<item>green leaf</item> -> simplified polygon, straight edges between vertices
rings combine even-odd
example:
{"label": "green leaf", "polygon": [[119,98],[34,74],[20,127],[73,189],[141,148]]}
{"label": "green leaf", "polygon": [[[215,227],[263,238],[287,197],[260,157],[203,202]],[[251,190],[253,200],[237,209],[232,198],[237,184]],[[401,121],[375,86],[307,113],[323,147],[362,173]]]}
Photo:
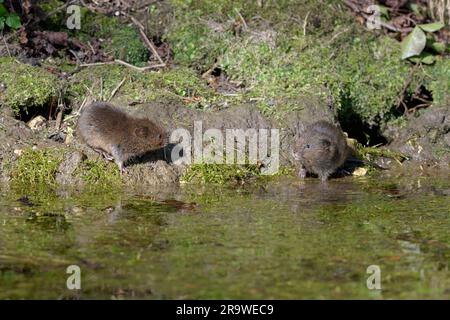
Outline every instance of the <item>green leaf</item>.
{"label": "green leaf", "polygon": [[420,28],[416,26],[413,30],[402,42],[401,47],[402,59],[406,59],[418,55],[422,52],[425,47],[426,43],[426,36],[424,32]]}
{"label": "green leaf", "polygon": [[7,25],[11,28],[16,29],[20,28],[21,25],[20,18],[17,14],[10,14],[6,19],[6,25]]}
{"label": "green leaf", "polygon": [[431,46],[432,49],[436,51],[436,52],[441,54],[445,52],[446,51],[446,47],[445,43],[439,42],[434,42]]}
{"label": "green leaf", "polygon": [[9,13],[8,12],[6,8],[5,9],[4,5],[0,4],[0,17],[5,16]]}
{"label": "green leaf", "polygon": [[412,4],[411,3],[410,8],[416,15],[420,15],[421,13],[419,6],[416,4]]}
{"label": "green leaf", "polygon": [[0,4],[4,2],[4,0],[0,0]]}
{"label": "green leaf", "polygon": [[421,28],[421,29],[427,32],[435,32],[441,29],[445,26],[445,24],[440,22],[434,22],[436,23],[422,24],[417,26]]}
{"label": "green leaf", "polygon": [[428,65],[432,64],[435,62],[436,58],[435,56],[429,53],[422,53],[421,55],[413,57],[410,58],[411,61],[415,63],[422,63]]}
{"label": "green leaf", "polygon": [[4,17],[0,17],[0,30],[3,30],[4,28],[5,22],[5,18]]}
{"label": "green leaf", "polygon": [[429,64],[427,65],[434,63],[436,59],[436,57],[434,55],[430,54],[426,55],[424,55],[421,60],[422,63],[425,64]]}

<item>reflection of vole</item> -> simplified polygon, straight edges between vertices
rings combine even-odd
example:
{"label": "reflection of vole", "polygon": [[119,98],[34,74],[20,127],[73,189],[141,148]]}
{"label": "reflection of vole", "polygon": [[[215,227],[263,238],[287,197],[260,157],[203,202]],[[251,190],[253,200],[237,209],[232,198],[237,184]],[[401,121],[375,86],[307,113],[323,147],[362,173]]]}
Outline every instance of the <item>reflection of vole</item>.
{"label": "reflection of vole", "polygon": [[101,153],[110,160],[114,159],[122,174],[124,170],[124,165],[127,160],[164,147],[166,140],[166,132],[159,126],[153,122],[147,119],[135,118],[127,114],[115,107],[107,103],[100,102],[91,104],[84,109],[78,121],[77,132],[84,142],[95,150]]}
{"label": "reflection of vole", "polygon": [[339,128],[328,122],[324,121],[318,121],[306,127],[295,146],[293,154],[294,158],[300,162],[301,168],[299,172],[299,177],[304,178],[307,172],[314,173],[320,177],[322,181],[326,181],[333,172],[345,162],[348,153],[348,149],[345,136]]}

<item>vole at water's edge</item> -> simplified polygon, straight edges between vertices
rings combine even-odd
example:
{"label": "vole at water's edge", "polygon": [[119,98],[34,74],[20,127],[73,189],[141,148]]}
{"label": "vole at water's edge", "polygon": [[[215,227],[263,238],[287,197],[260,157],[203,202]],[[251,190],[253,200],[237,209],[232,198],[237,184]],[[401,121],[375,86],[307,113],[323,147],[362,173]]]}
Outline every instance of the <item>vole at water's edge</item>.
{"label": "vole at water's edge", "polygon": [[318,121],[308,126],[300,136],[294,148],[293,157],[300,162],[300,167],[299,176],[305,179],[307,171],[308,172],[317,174],[322,181],[326,181],[331,174],[345,162],[348,154],[348,148],[345,137],[341,129],[326,121]]}
{"label": "vole at water's edge", "polygon": [[77,126],[77,133],[85,143],[96,151],[102,154],[109,160],[114,160],[118,166],[121,173],[123,175],[125,163],[132,158],[163,148],[166,144],[167,140],[167,134],[164,129],[149,119],[137,118],[127,114],[121,110],[107,103],[102,102],[98,102],[85,107],[80,116]]}

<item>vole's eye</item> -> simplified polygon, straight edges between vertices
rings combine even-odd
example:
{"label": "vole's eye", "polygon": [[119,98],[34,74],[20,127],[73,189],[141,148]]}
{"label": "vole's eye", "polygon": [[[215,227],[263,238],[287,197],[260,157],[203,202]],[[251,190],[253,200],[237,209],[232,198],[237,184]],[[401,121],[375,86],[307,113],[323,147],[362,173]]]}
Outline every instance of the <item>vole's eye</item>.
{"label": "vole's eye", "polygon": [[308,145],[307,143],[305,146],[306,149],[309,149],[310,147],[309,143]]}

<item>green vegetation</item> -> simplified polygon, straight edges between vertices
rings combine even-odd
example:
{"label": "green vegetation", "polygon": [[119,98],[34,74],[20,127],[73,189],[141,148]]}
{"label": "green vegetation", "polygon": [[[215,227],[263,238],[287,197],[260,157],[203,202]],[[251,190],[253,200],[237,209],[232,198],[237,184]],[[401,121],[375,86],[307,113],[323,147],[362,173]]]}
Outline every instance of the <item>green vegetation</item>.
{"label": "green vegetation", "polygon": [[235,164],[231,165],[221,164],[207,164],[204,163],[200,164],[192,164],[182,178],[182,181],[188,182],[208,184],[217,184],[238,183],[243,182],[251,177],[257,177],[262,176],[257,165],[239,165]]}
{"label": "green vegetation", "polygon": [[0,0],[0,31],[2,31],[5,27],[5,25],[13,29],[17,29],[21,27],[20,17],[15,13],[11,12],[8,11],[4,4],[4,0]]}
{"label": "green vegetation", "polygon": [[[359,118],[365,125],[382,127],[387,123],[401,124],[405,121],[397,107],[400,96],[408,97],[421,85],[432,93],[434,106],[444,106],[450,104],[450,60],[436,55],[433,65],[415,65],[403,60],[400,42],[357,25],[354,18],[341,4],[331,0],[314,1],[286,0],[264,2],[261,8],[256,1],[237,0],[197,1],[170,0],[152,5],[149,13],[151,18],[146,25],[149,36],[167,43],[173,54],[173,62],[168,68],[156,71],[141,72],[119,65],[105,65],[85,68],[75,74],[68,82],[41,68],[19,63],[11,58],[0,58],[0,81],[7,89],[0,92],[0,106],[10,106],[16,113],[35,107],[45,106],[58,96],[59,87],[66,86],[66,97],[74,105],[80,104],[88,94],[98,100],[108,100],[121,82],[122,84],[114,97],[114,103],[146,103],[155,102],[182,105],[193,108],[208,109],[212,106],[228,106],[251,102],[272,119],[282,119],[284,114],[303,105],[305,96],[317,95],[324,99],[326,93],[325,86],[330,89],[343,125]],[[71,38],[76,38],[84,42],[99,41],[103,53],[139,66],[146,65],[149,55],[136,28],[123,18],[107,16],[82,8],[82,29],[68,31]],[[209,182],[223,184],[226,180],[239,181],[248,176],[259,175],[253,167],[237,166],[224,169],[219,165],[194,165],[185,176],[184,181]],[[100,172],[105,169],[106,180],[116,178],[107,166],[86,162],[88,172],[83,179],[91,184],[104,180]],[[216,81],[224,81],[226,85],[239,87],[237,91],[217,90],[205,74],[218,68],[224,77]],[[43,23],[54,31],[63,26],[64,12],[58,12]],[[47,14],[62,5],[62,1],[50,0],[39,5]],[[74,64],[60,57],[54,57],[62,71],[73,71]],[[386,155],[386,151],[364,150],[363,155]],[[422,32],[430,33],[438,27],[420,26]],[[391,155],[398,160],[400,155]]]}
{"label": "green vegetation", "polygon": [[22,111],[26,113],[31,107],[42,107],[48,103],[53,99],[58,97],[58,91],[60,87],[60,82],[56,76],[48,72],[44,69],[26,64],[19,63],[14,58],[0,58],[0,81],[6,85],[6,90],[0,93],[0,105],[4,106],[8,106],[16,112]]}
{"label": "green vegetation", "polygon": [[120,187],[121,183],[121,177],[116,165],[104,161],[94,160],[85,160],[80,168],[77,169],[77,173],[81,176],[82,180],[89,186],[99,185],[104,186],[109,188]]}
{"label": "green vegetation", "polygon": [[22,153],[17,161],[13,166],[11,175],[13,183],[24,185],[41,185],[39,184],[53,185],[56,183],[55,179],[58,168],[64,156],[64,149],[58,148],[48,148],[35,150],[31,148],[26,148]]}
{"label": "green vegetation", "polygon": [[80,31],[74,31],[73,34],[81,40],[87,42],[92,37],[103,39],[102,50],[117,59],[120,59],[132,64],[139,66],[146,64],[148,59],[148,50],[144,45],[136,28],[132,26],[124,25],[118,18],[105,16],[105,15],[94,13],[85,8],[81,9],[82,16],[81,19],[82,23]]}
{"label": "green vegetation", "polygon": [[154,101],[162,102],[173,101],[178,101],[192,107],[201,107],[213,99],[214,91],[200,80],[194,71],[185,67],[176,67],[164,72],[153,72],[143,73],[118,65],[107,65],[85,68],[75,75],[69,86],[69,91],[72,97],[78,101],[83,100],[84,96],[90,92],[99,100],[104,100],[109,98],[112,92],[123,79],[125,79],[117,98],[127,104],[131,102],[147,103]]}
{"label": "green vegetation", "polygon": [[436,22],[427,24],[417,25],[411,32],[402,42],[402,59],[409,59],[415,63],[431,64],[435,61],[435,57],[432,53],[424,51],[425,48],[435,53],[442,54],[447,50],[447,45],[442,42],[438,42],[432,37],[432,33],[437,31],[445,27],[445,24],[441,22]]}
{"label": "green vegetation", "polygon": [[[246,89],[234,101],[257,101],[257,105],[265,112],[271,114],[295,108],[304,94],[322,94],[325,84],[331,89],[341,119],[357,116],[370,125],[379,125],[398,117],[396,105],[412,67],[401,60],[401,44],[395,40],[374,34],[357,25],[344,9],[333,1],[284,1],[268,2],[260,9],[255,2],[237,1],[173,1],[172,3],[175,13],[175,17],[166,36],[173,49],[176,63],[190,67],[201,73],[217,64],[233,80],[243,84]],[[430,70],[423,68],[414,74],[414,80],[406,90],[405,95],[409,96],[421,81],[425,84],[431,81],[434,86],[448,87],[448,81],[440,73],[448,74],[442,63],[434,68],[440,69],[423,82]],[[447,90],[439,88],[440,95],[446,95]],[[444,97],[438,97],[437,102],[441,102]]]}
{"label": "green vegetation", "polygon": [[446,57],[437,57],[434,65],[423,69],[424,77],[424,83],[425,87],[429,89],[433,96],[433,104],[436,106],[450,106],[450,80],[450,59]]}

